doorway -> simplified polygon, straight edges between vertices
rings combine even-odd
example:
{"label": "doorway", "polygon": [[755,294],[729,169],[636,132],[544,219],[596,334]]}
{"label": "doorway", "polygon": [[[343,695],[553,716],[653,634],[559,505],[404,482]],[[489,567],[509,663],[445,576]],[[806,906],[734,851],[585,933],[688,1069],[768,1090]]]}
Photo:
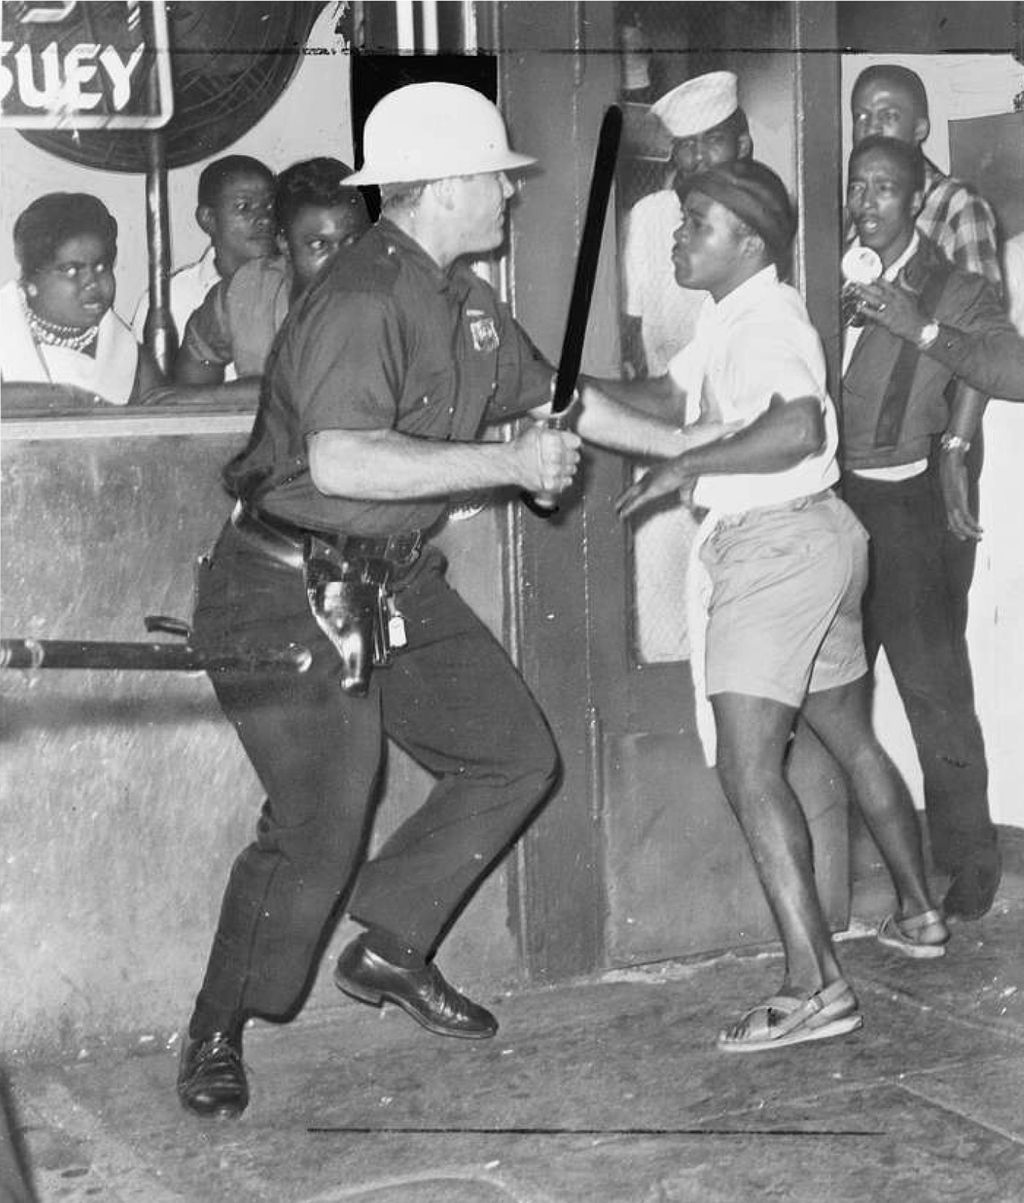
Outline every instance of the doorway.
{"label": "doorway", "polygon": [[[686,554],[671,533],[645,554],[636,531],[618,523],[612,504],[636,468],[617,457],[590,451],[583,488],[553,523],[517,510],[513,517],[513,588],[523,669],[547,709],[566,760],[562,791],[521,843],[520,862],[522,940],[528,971],[542,979],[774,941],[775,930],[741,834],[700,751],[678,570]],[[731,5],[589,5],[586,24],[573,23],[576,5],[519,4],[504,7],[501,37],[517,50],[514,72],[503,56],[500,88],[512,127],[526,132],[544,170],[523,192],[517,229],[530,232],[512,246],[511,274],[516,311],[549,359],[557,360],[597,131],[605,105],[623,98],[622,55],[592,52],[622,46],[623,21],[660,22],[658,35],[638,44],[651,49],[653,76],[668,88],[691,75],[717,69],[736,70],[758,156],[775,168],[796,194],[803,219],[794,278],[808,298],[832,298],[820,311],[824,322],[834,321],[833,261],[838,240],[838,163],[832,189],[810,185],[804,155],[818,143],[835,148],[838,86],[835,58],[801,53],[830,32],[831,5],[809,29],[791,5],[758,5],[759,27],[742,26]],[[821,896],[833,927],[845,928],[849,914],[845,787],[837,768],[811,734],[801,728],[792,744],[789,771],[812,828]],[[622,203],[606,234],[583,366],[594,375],[620,374],[619,267]],[[664,166],[651,168],[647,146],[626,143],[618,191],[627,204],[663,178]],[[813,259],[808,249],[831,239],[832,255]],[[677,572],[666,588],[665,569]]]}

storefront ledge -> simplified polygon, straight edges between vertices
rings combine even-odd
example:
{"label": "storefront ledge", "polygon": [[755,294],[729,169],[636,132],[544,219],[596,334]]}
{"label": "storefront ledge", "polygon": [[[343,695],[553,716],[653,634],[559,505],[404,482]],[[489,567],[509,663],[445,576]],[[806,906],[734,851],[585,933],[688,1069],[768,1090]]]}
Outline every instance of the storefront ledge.
{"label": "storefront ledge", "polygon": [[249,434],[255,417],[252,408],[242,412],[203,412],[178,406],[116,413],[92,412],[86,415],[6,418],[0,424],[0,441],[132,438],[161,436]]}

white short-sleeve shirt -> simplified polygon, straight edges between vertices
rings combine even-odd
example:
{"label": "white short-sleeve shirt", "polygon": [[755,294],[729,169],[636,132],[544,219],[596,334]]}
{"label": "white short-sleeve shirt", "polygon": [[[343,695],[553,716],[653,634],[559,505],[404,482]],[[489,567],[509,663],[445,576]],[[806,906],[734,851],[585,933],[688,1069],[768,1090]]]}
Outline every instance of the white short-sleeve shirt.
{"label": "white short-sleeve shirt", "polygon": [[836,459],[838,432],[835,407],[827,392],[825,359],[818,334],[811,323],[802,299],[795,289],[779,281],[775,267],[769,265],[716,303],[709,295],[700,313],[693,341],[674,357],[668,369],[675,383],[687,393],[687,423],[706,417],[710,420],[749,423],[759,416],[777,393],[786,401],[809,396],[819,398],[825,419],[825,444],[820,452],[781,472],[702,476],[693,496],[696,504],[719,513],[736,513],[757,507],[779,504],[821,491],[839,480]]}
{"label": "white short-sleeve shirt", "polygon": [[[174,272],[170,280],[170,308],[179,344],[183,340],[188,319],[202,304],[208,292],[222,280],[215,264],[215,250],[211,244],[199,260]],[[144,329],[149,310],[149,295],[147,290],[138,301],[131,325],[136,338],[140,343],[144,343]],[[225,366],[224,381],[236,380],[237,376],[233,363]]]}

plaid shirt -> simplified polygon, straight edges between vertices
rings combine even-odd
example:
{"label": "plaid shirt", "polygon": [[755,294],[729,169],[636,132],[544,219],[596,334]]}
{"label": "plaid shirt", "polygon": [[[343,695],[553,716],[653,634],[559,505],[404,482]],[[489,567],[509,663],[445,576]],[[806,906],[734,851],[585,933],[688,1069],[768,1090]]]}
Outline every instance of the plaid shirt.
{"label": "plaid shirt", "polygon": [[922,209],[916,220],[917,229],[939,247],[947,258],[963,270],[983,275],[1002,293],[1002,279],[997,242],[995,218],[989,205],[979,193],[968,184],[940,172],[933,164],[926,160],[925,196]]}

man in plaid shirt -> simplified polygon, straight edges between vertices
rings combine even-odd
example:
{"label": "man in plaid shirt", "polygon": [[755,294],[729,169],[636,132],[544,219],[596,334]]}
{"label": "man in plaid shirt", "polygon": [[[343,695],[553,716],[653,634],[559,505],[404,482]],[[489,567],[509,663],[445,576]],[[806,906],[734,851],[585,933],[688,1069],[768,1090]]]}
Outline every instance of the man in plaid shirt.
{"label": "man in plaid shirt", "polygon": [[995,233],[995,219],[989,204],[970,185],[942,173],[925,158],[925,197],[922,209],[916,220],[918,230],[936,244],[953,263],[962,269],[986,276],[1001,291],[1002,282]]}
{"label": "man in plaid shirt", "polygon": [[[938,246],[959,269],[985,275],[1002,293],[1002,282],[994,213],[986,201],[971,185],[943,173],[925,157],[925,190],[922,208],[916,219],[917,230]],[[866,68],[858,77],[852,92],[853,146],[870,134],[878,134],[921,145],[930,132],[927,95],[921,80],[912,70],[895,64],[878,64]]]}

